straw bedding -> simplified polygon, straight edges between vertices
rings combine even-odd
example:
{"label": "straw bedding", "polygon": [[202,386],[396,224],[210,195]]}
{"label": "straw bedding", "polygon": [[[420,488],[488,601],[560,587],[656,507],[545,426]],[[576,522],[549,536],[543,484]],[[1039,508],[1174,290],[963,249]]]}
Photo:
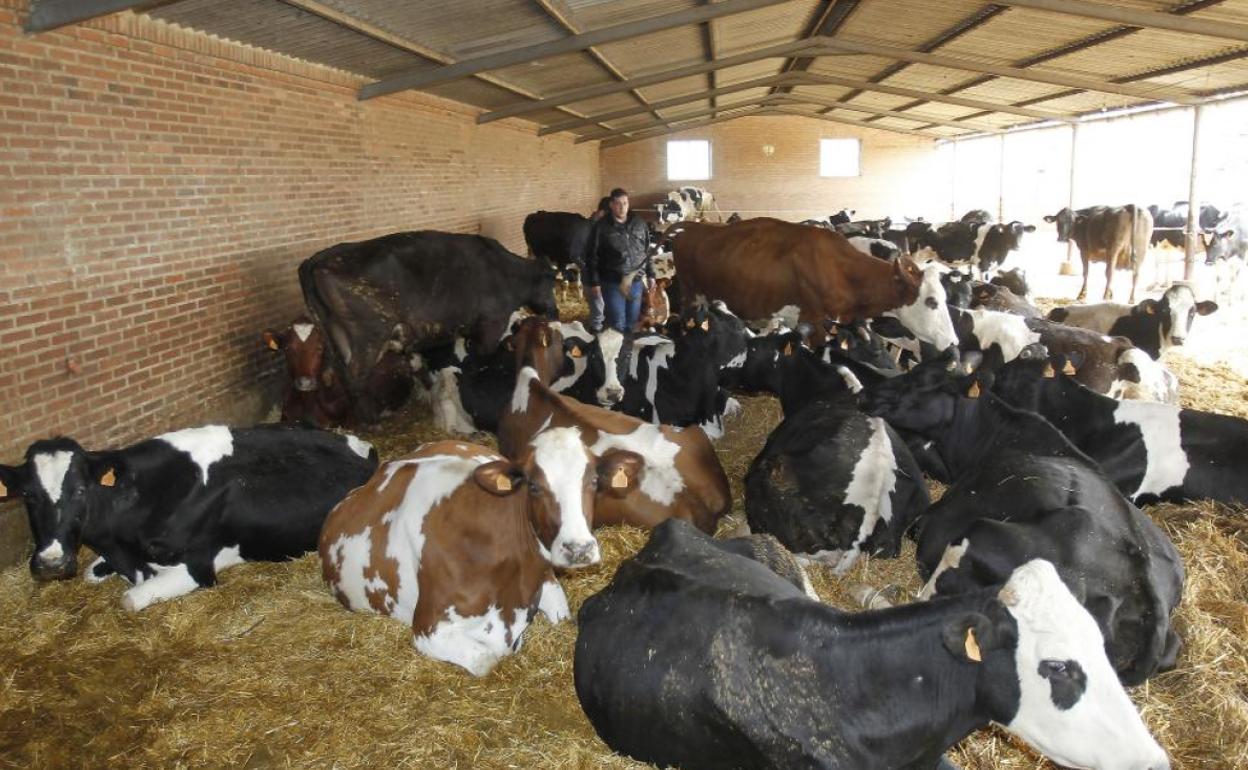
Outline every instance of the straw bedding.
{"label": "straw bedding", "polygon": [[[95,587],[79,580],[35,586],[23,565],[0,574],[0,768],[381,768],[620,768],[644,766],[614,755],[597,739],[579,707],[572,686],[573,623],[553,627],[540,617],[528,631],[523,649],[481,680],[413,652],[408,628],[390,619],[349,613],[339,607],[321,584],[317,558],[311,555],[289,564],[246,564],[225,572],[219,586],[130,615],[119,608],[124,586],[116,579]],[[1248,766],[1248,515],[1213,504],[1155,506],[1148,511],[1174,539],[1187,564],[1187,588],[1176,622],[1186,644],[1177,668],[1131,693],[1176,768],[1238,768]],[[781,416],[771,397],[747,397],[717,448],[738,502],[720,530],[725,535],[741,521],[741,481],[751,460]],[[901,602],[919,588],[910,544],[898,560],[863,559],[844,579],[812,567],[812,581],[823,600],[855,610],[850,588],[864,583]],[[1246,381],[1233,370],[1172,358],[1169,363],[1182,380],[1186,404],[1245,415]],[[998,730],[984,730],[961,743],[952,758],[968,770],[1049,767],[1045,761]],[[646,533],[628,528],[601,530],[603,561],[599,566],[561,578],[573,609],[606,584],[620,562],[642,546]],[[422,407],[414,406],[369,436],[389,458],[438,436]],[[569,305],[565,317],[584,309]]]}

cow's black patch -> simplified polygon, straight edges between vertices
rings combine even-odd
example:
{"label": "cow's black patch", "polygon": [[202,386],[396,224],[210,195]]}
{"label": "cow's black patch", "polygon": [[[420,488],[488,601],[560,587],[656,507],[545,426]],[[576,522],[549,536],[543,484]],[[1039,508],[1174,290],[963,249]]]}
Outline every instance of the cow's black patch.
{"label": "cow's black patch", "polygon": [[1087,677],[1079,663],[1073,660],[1060,661],[1054,660],[1044,660],[1039,663],[1038,674],[1050,682],[1052,701],[1059,710],[1069,710],[1079,701],[1086,689]]}

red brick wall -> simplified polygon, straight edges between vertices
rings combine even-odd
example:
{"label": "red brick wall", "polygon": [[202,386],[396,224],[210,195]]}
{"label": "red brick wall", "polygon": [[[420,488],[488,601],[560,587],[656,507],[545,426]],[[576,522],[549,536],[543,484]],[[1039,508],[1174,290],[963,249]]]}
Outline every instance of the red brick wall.
{"label": "red brick wall", "polygon": [[[29,441],[60,432],[93,446],[112,444],[223,413],[275,370],[257,340],[260,329],[285,322],[302,308],[294,269],[301,260],[327,245],[407,229],[431,228],[489,234],[522,253],[521,222],[535,209],[592,208],[600,193],[597,145],[572,145],[567,135],[538,139],[532,124],[511,120],[478,128],[471,107],[414,94],[357,102],[359,78],[128,14],[33,37],[22,33],[26,0],[0,0],[0,405],[0,461],[14,462]],[[81,362],[81,374],[70,374],[65,364],[71,357]]]}
{"label": "red brick wall", "polygon": [[[685,183],[710,189],[725,217],[737,210],[747,217],[772,216],[792,221],[824,217],[844,207],[854,208],[860,217],[921,216],[940,221],[948,220],[951,189],[946,161],[937,153],[934,140],[800,117],[770,116],[746,118],[602,150],[601,176],[604,187],[624,186],[636,202],[647,202]],[[704,182],[669,181],[666,177],[666,141],[675,139],[710,139],[712,150],[712,179]],[[861,141],[861,176],[852,178],[820,178],[819,173],[819,139],[858,137]],[[773,156],[765,156],[761,148],[768,143],[776,148]]]}

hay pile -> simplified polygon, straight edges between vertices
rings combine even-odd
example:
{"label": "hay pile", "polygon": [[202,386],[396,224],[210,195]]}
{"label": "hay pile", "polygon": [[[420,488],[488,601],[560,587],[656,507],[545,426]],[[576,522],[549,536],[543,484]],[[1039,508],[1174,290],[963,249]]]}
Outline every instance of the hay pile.
{"label": "hay pile", "polygon": [[[130,615],[121,610],[122,582],[33,584],[24,566],[0,572],[0,750],[0,768],[446,768],[614,768],[645,767],[612,754],[595,736],[579,707],[572,686],[573,624],[552,627],[540,617],[526,635],[523,649],[482,680],[414,653],[407,627],[389,619],[347,613],[323,589],[315,556],[287,564],[247,564],[225,572],[220,586]],[[1212,504],[1154,507],[1149,511],[1174,539],[1187,564],[1188,583],[1176,622],[1186,644],[1177,670],[1156,678],[1132,694],[1177,769],[1248,767],[1248,514]],[[736,503],[720,534],[727,534],[743,519],[741,482],[750,462],[781,415],[771,397],[746,398],[717,449],[732,482]],[[857,608],[848,591],[855,585],[896,586],[889,596],[902,600],[920,588],[909,543],[901,559],[863,559],[841,580],[816,567],[811,579],[823,599],[843,608]],[[645,542],[645,532],[626,528],[601,530],[602,564],[562,578],[573,610],[607,583],[617,566]],[[955,751],[954,760],[969,770],[1051,767],[998,729],[974,734]],[[1173,361],[1191,403],[1244,414],[1245,381],[1232,372]],[[388,458],[437,436],[421,407],[413,407],[370,438]],[[585,312],[579,302],[563,307],[567,317]]]}

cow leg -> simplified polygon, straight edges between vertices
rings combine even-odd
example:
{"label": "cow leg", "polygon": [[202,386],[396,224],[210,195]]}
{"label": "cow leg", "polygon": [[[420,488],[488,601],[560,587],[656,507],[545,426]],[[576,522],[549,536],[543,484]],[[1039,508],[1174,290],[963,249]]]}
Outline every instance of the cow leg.
{"label": "cow leg", "polygon": [[1090,260],[1087,254],[1081,250],[1081,258],[1083,265],[1083,277],[1081,287],[1076,298],[1076,302],[1082,302],[1086,297],[1088,280],[1090,271]]}
{"label": "cow leg", "polygon": [[1136,294],[1138,279],[1139,267],[1138,263],[1133,265],[1132,274],[1132,281],[1129,299],[1129,304],[1135,305],[1136,299]]}
{"label": "cow leg", "polygon": [[83,578],[86,582],[95,584],[101,582],[118,573],[101,555],[95,559],[87,568],[83,574]]}
{"label": "cow leg", "polygon": [[572,617],[566,596],[562,588],[551,571],[548,575],[546,582],[542,585],[538,602],[538,611],[542,614],[553,624],[557,624]]}
{"label": "cow leg", "polygon": [[1112,300],[1113,296],[1113,292],[1112,281],[1114,276],[1115,268],[1118,256],[1117,252],[1113,253],[1107,253],[1106,284],[1103,299],[1107,301]]}
{"label": "cow leg", "polygon": [[[140,582],[125,592],[122,602],[123,608],[129,611],[139,611],[154,603],[184,595],[202,586],[191,573],[190,567],[185,562],[169,566],[153,565],[157,574]],[[210,585],[211,582],[202,584]]]}

